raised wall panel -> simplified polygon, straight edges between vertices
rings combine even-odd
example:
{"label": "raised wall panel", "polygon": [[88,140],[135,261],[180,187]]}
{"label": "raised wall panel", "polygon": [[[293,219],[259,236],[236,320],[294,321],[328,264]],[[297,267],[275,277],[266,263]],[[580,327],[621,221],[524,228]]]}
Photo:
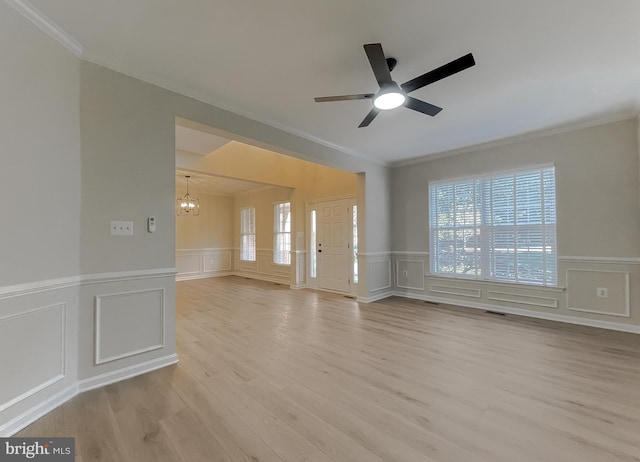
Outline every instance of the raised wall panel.
{"label": "raised wall panel", "polygon": [[95,315],[95,361],[96,365],[163,348],[164,344],[164,288],[153,289],[102,295],[96,296]]}
{"label": "raised wall panel", "polygon": [[546,308],[558,308],[558,299],[556,298],[527,295],[504,291],[490,291],[487,292],[487,298],[488,300],[506,303],[514,303]]}
{"label": "raised wall panel", "polygon": [[429,287],[430,292],[441,294],[461,296],[464,297],[480,298],[482,294],[479,289],[466,288],[452,285],[436,284],[431,284]]}
{"label": "raised wall panel", "polygon": [[194,253],[192,254],[176,255],[176,268],[179,275],[197,274],[201,272],[201,257],[199,253]]}
{"label": "raised wall panel", "polygon": [[424,280],[425,276],[425,263],[423,260],[407,259],[396,259],[396,286],[400,288],[416,290],[424,290],[425,288]]}
{"label": "raised wall panel", "polygon": [[368,282],[370,287],[369,291],[376,291],[391,288],[391,262],[389,258],[384,260],[376,261],[372,261],[368,263]]}
{"label": "raised wall panel", "polygon": [[52,305],[0,318],[0,412],[65,377],[66,304]]}
{"label": "raised wall panel", "polygon": [[[612,271],[577,269],[566,269],[567,295],[567,306],[569,310],[576,311],[622,317],[630,317],[629,285],[629,272],[623,271]],[[596,288],[607,288],[608,294],[607,298],[597,297]]]}
{"label": "raised wall panel", "polygon": [[204,272],[225,271],[229,271],[232,269],[231,260],[231,251],[224,251],[226,252],[205,253],[203,257],[204,259]]}

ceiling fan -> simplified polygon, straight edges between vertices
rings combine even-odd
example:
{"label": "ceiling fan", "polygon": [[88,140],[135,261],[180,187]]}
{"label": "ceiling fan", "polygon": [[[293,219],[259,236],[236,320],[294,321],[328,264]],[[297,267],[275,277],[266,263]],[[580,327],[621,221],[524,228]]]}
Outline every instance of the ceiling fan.
{"label": "ceiling fan", "polygon": [[471,53],[465,55],[444,65],[399,85],[391,77],[391,73],[398,61],[393,58],[386,58],[380,43],[364,44],[365,51],[380,89],[376,94],[371,93],[337,96],[319,97],[313,98],[317,102],[325,102],[372,99],[374,106],[361,123],[359,128],[368,126],[381,110],[388,110],[403,106],[430,116],[434,116],[440,112],[442,108],[409,96],[409,93],[464,70],[475,65],[475,60]]}

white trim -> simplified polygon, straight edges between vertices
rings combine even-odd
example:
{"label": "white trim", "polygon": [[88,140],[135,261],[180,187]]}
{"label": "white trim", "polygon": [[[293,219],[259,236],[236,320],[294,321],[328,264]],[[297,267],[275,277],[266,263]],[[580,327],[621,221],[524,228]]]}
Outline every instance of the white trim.
{"label": "white trim", "polygon": [[[165,311],[164,307],[165,303],[165,292],[164,288],[154,288],[150,289],[114,293],[99,295],[95,295],[95,314],[94,318],[95,344],[95,366],[118,360],[161,349],[165,347],[165,324],[164,317]],[[147,293],[153,292],[160,292],[161,297],[160,304],[161,334],[160,344],[152,345],[113,356],[102,358],[100,354],[100,349],[101,331],[100,326],[101,300],[107,298],[118,297],[124,295],[129,295]]]}
{"label": "white trim", "polygon": [[141,270],[104,273],[98,273],[44,280],[12,285],[8,286],[0,287],[0,300],[15,297],[35,294],[55,290],[74,287],[81,285],[128,281],[132,280],[147,279],[166,277],[174,277],[176,274],[176,268],[162,268],[160,269]]}
{"label": "white trim", "polygon": [[640,257],[600,257],[578,256],[558,256],[557,259],[559,261],[576,261],[592,263],[627,264],[640,264]]}
{"label": "white trim", "polygon": [[[487,299],[497,301],[543,307],[544,308],[558,308],[558,299],[554,298],[534,296],[532,295],[503,292],[488,290],[487,293]],[[552,302],[547,304],[543,302],[539,303],[518,298],[523,297],[530,299],[536,299],[542,301],[546,300]],[[499,296],[492,296],[491,294],[495,294]]]}
{"label": "white trim", "polygon": [[597,310],[592,310],[575,307],[571,307],[569,303],[569,297],[570,293],[567,289],[566,298],[566,305],[568,310],[603,315],[630,318],[630,273],[625,271],[600,270],[592,269],[587,269],[569,268],[565,270],[565,278],[567,282],[567,287],[568,289],[569,272],[584,272],[607,273],[615,273],[624,275],[625,283],[625,311],[622,313],[605,312]]}
{"label": "white trim", "polygon": [[392,295],[413,299],[428,301],[445,304],[470,308],[493,311],[507,314],[511,314],[534,318],[567,323],[572,324],[606,329],[625,332],[640,334],[640,326],[635,325],[590,319],[563,315],[549,312],[535,311],[481,303],[463,300],[451,299],[425,296],[418,294],[395,292]]}
{"label": "white trim", "polygon": [[176,268],[161,268],[159,269],[140,270],[104,273],[98,273],[83,275],[81,281],[81,285],[115,282],[119,282],[144,279],[149,279],[165,277],[174,277],[177,273]]}
{"label": "white trim", "polygon": [[366,303],[371,303],[384,299],[388,298],[395,295],[395,293],[391,291],[390,291],[379,294],[373,295],[368,297],[364,297],[358,296],[356,300],[357,302]]}
{"label": "white trim", "polygon": [[392,272],[392,263],[391,259],[384,259],[386,260],[370,261],[366,261],[367,267],[367,277],[369,281],[372,274],[372,265],[382,264],[387,263],[387,270],[388,284],[386,285],[374,288],[370,288],[369,291],[370,293],[379,291],[384,290],[391,289],[393,283]]}
{"label": "white trim", "polygon": [[393,252],[389,251],[385,251],[387,252],[368,252],[370,253],[364,252],[358,252],[358,257],[370,257],[387,256],[391,256]]}
{"label": "white trim", "polygon": [[[401,288],[413,290],[419,290],[424,291],[425,289],[424,283],[425,279],[424,274],[425,276],[425,261],[421,259],[421,260],[404,259],[396,258],[396,265],[394,265],[396,270],[396,287]],[[399,268],[397,264],[401,262],[420,263],[422,266],[422,274],[420,278],[422,282],[422,287],[418,287],[404,286],[399,283]]]}
{"label": "white trim", "polygon": [[287,274],[286,277],[278,278],[278,276],[273,277],[267,273],[255,272],[248,272],[240,271],[236,270],[229,274],[230,275],[241,277],[249,279],[253,279],[285,285],[290,285],[290,278]]}
{"label": "white trim", "polygon": [[393,255],[404,256],[429,256],[429,252],[421,251],[393,251],[391,252]]}
{"label": "white trim", "polygon": [[38,281],[1,287],[0,288],[0,300],[15,297],[34,294],[49,291],[78,286],[81,282],[81,276],[75,276],[71,277],[68,277]]}
{"label": "white trim", "polygon": [[299,284],[293,285],[295,284],[290,284],[289,288],[293,290],[298,290],[308,288],[307,284]]}
{"label": "white trim", "polygon": [[194,280],[213,278],[228,276],[235,274],[231,271],[214,271],[216,272],[194,273],[183,273],[184,275],[176,275],[175,279],[177,281],[175,282]]}
{"label": "white trim", "polygon": [[57,41],[68,50],[77,57],[81,58],[83,51],[82,45],[72,37],[59,26],[26,0],[5,0],[6,3],[12,7],[19,13],[39,28]]}
{"label": "white trim", "polygon": [[10,437],[45,415],[74,397],[78,394],[78,385],[75,383],[60,391],[54,395],[35,405],[29,409],[0,427],[0,437]]}
{"label": "white trim", "polygon": [[491,141],[475,144],[461,148],[438,152],[421,156],[406,160],[388,163],[388,167],[395,168],[415,165],[439,159],[468,153],[477,152],[499,147],[506,146],[523,142],[552,136],[560,134],[569,133],[585,129],[637,118],[638,114],[637,110],[620,114],[614,114],[573,123],[556,126],[548,129],[544,129]]}
{"label": "white trim", "polygon": [[526,289],[533,289],[541,291],[558,292],[564,292],[566,288],[557,286],[541,285],[520,283],[477,279],[471,277],[436,275],[432,273],[425,274],[425,278],[439,280],[456,281],[469,284],[492,285],[496,285],[504,287],[517,288],[525,290]]}
{"label": "white trim", "polygon": [[179,360],[177,354],[173,354],[129,366],[113,371],[107,372],[103,374],[78,381],[78,388],[78,392],[83,392],[124,380],[171,365],[178,363]]}
{"label": "white trim", "polygon": [[[457,296],[477,298],[481,298],[482,294],[481,290],[479,289],[440,285],[436,284],[430,284],[428,288],[429,292],[438,293]],[[472,293],[454,292],[456,291],[467,291]]]}
{"label": "white trim", "polygon": [[179,359],[176,353],[163,357],[150,360],[143,363],[137,364],[79,381],[65,388],[54,395],[35,405],[30,409],[21,414],[0,427],[0,437],[8,437],[13,435],[82,392],[87,391],[140,375],[168,366],[178,363]]}
{"label": "white trim", "polygon": [[0,413],[29,397],[37,393],[58,382],[66,377],[66,372],[67,332],[67,307],[66,302],[37,308],[10,315],[0,318],[0,322],[57,308],[61,308],[61,324],[60,328],[61,335],[60,356],[59,360],[60,364],[60,368],[58,374],[39,384],[4,403],[0,403]]}

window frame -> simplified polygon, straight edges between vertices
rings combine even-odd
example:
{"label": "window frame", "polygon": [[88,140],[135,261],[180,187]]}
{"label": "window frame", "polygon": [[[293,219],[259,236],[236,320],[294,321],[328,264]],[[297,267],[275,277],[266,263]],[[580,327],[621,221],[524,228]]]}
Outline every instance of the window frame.
{"label": "window frame", "polygon": [[[256,262],[256,206],[248,206],[240,209],[240,261]],[[246,258],[245,237],[253,235],[253,253],[252,258]],[[253,223],[248,223],[249,227],[245,222],[245,211],[251,211],[253,216]],[[247,227],[251,228],[247,233]]]}
{"label": "window frame", "polygon": [[[274,212],[273,216],[274,220],[273,227],[273,263],[282,266],[291,266],[291,255],[292,247],[291,236],[292,218],[291,201],[281,201],[273,204],[273,208]],[[284,231],[280,230],[280,216],[279,208],[286,204],[288,207],[289,218],[284,224],[285,229],[288,223],[289,229]],[[280,249],[281,243],[288,244],[288,249]],[[284,236],[284,240],[279,238]],[[278,257],[283,256],[282,260]]]}
{"label": "window frame", "polygon": [[[435,276],[497,283],[518,284],[537,287],[558,287],[557,216],[557,188],[555,164],[545,164],[428,182],[428,202],[429,264],[431,274]],[[503,181],[510,176],[514,177],[507,188],[512,188],[511,200],[513,204],[505,208],[494,188],[497,181]],[[444,216],[438,215],[436,194],[437,188],[443,186],[452,188],[451,206],[445,206]],[[538,187],[534,189],[533,199],[527,194],[518,196],[518,176],[525,182],[536,174],[540,175]],[[521,221],[518,214],[523,200],[527,202],[524,211],[538,210],[540,215],[539,222]],[[527,246],[526,251],[520,240],[521,236],[538,238],[540,242],[534,249]],[[496,225],[496,219],[500,217],[500,205],[505,209],[501,213],[511,213],[511,222]],[[539,275],[520,276],[520,268],[528,266],[539,269]],[[447,234],[452,243],[446,250],[439,247],[441,243],[437,237]],[[470,262],[471,275],[459,272],[459,261]],[[504,268],[499,266],[512,257],[514,263],[508,268],[512,273],[497,275]],[[508,235],[507,241],[509,245],[500,253],[496,243]],[[466,202],[455,199],[458,188],[467,194]],[[441,271],[448,257],[452,271]],[[461,216],[465,216],[461,225],[455,222]],[[548,187],[552,187],[552,197],[549,196]],[[472,256],[466,248],[474,250]],[[443,220],[450,223],[439,224]],[[548,174],[552,175],[550,184]],[[446,210],[450,207],[449,217]]]}

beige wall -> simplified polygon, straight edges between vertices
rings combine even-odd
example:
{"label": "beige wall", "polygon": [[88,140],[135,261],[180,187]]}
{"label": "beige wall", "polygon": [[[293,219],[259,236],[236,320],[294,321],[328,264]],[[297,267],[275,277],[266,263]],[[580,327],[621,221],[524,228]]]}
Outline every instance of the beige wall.
{"label": "beige wall", "polygon": [[256,191],[235,195],[233,203],[233,237],[234,247],[240,248],[240,210],[245,207],[255,207],[256,211],[256,249],[273,250],[274,222],[274,204],[278,202],[285,202],[291,200],[292,190],[288,188],[276,187],[265,187]]}
{"label": "beige wall", "polygon": [[[196,217],[186,216],[176,216],[176,249],[231,248],[233,245],[233,197],[200,193],[196,190],[191,190],[192,194],[200,199],[200,215]],[[178,197],[183,193],[179,190]]]}
{"label": "beige wall", "polygon": [[[443,297],[470,304],[479,303],[515,306],[520,308],[581,318],[590,318],[602,321],[640,324],[640,292],[637,288],[640,281],[640,206],[639,201],[637,120],[631,119],[584,129],[512,143],[392,169],[391,211],[394,254],[405,255],[397,258],[396,265],[409,273],[406,279],[396,274],[396,284],[404,287],[401,291],[422,296]],[[560,291],[504,285],[497,289],[484,283],[468,283],[431,277],[428,272],[428,212],[428,182],[538,165],[549,163],[555,164],[556,178],[558,267]],[[595,297],[597,283],[613,287],[606,302]],[[628,276],[629,280],[627,294],[620,290]],[[630,317],[624,315],[628,297]],[[500,303],[499,298],[517,300]],[[424,259],[424,265],[411,262]]]}
{"label": "beige wall", "polygon": [[[280,282],[289,282],[295,285],[305,284],[306,253],[308,243],[306,217],[306,204],[313,201],[341,197],[357,197],[358,175],[276,153],[272,151],[236,142],[232,142],[206,156],[201,156],[184,152],[176,152],[176,167],[280,186],[263,188],[256,192],[235,196],[234,201],[233,236],[234,248],[239,248],[239,226],[240,208],[251,205],[256,207],[257,235],[257,249],[259,250],[256,263],[240,262],[237,252],[234,258],[234,271]],[[291,202],[293,215],[292,244],[293,249],[291,272],[271,264],[273,245],[273,203],[287,200]],[[362,286],[366,288],[366,281],[364,277]]]}

